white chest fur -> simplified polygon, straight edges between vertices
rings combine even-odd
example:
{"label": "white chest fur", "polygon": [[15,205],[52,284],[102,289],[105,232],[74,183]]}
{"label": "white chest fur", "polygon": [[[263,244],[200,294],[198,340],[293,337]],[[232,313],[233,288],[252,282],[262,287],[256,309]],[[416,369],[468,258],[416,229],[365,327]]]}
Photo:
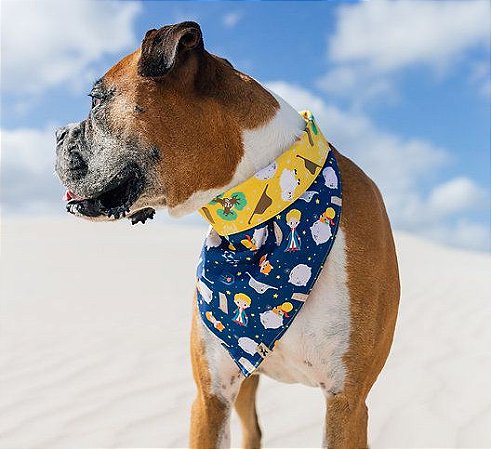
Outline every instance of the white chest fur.
{"label": "white chest fur", "polygon": [[311,386],[319,386],[329,392],[338,392],[342,387],[345,376],[345,368],[343,362],[343,356],[348,348],[350,328],[349,294],[347,286],[345,243],[343,231],[339,230],[327,262],[318,278],[314,287],[306,302],[283,337],[278,341],[273,351],[260,366],[258,371],[267,375],[279,381],[289,383],[300,383]]}
{"label": "white chest fur", "polygon": [[[287,331],[260,366],[258,372],[285,383],[300,383],[310,386],[321,387],[327,394],[341,391],[345,376],[345,367],[343,363],[343,356],[348,349],[350,330],[349,294],[347,283],[345,240],[344,232],[339,229],[336,239],[327,261],[308,299]],[[229,385],[229,379],[237,375],[238,369],[217,338],[203,326],[202,335],[205,340],[206,354],[215,391],[227,400],[233,400],[235,388],[223,388]]]}

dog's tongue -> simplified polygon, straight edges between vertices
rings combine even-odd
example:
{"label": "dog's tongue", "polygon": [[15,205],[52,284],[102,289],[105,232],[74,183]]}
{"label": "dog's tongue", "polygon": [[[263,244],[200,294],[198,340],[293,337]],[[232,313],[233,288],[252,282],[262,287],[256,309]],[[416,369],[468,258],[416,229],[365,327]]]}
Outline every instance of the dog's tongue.
{"label": "dog's tongue", "polygon": [[69,190],[66,190],[64,195],[63,198],[67,202],[71,200],[83,200],[83,198],[74,193]]}

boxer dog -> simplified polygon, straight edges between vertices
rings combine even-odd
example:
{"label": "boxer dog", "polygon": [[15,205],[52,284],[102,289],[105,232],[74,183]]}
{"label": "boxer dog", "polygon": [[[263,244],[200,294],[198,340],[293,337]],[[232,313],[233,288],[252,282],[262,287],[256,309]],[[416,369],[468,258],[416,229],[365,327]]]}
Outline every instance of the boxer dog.
{"label": "boxer dog", "polygon": [[[192,21],[147,31],[140,48],[117,63],[93,86],[91,111],[85,120],[58,129],[56,171],[67,189],[68,211],[77,216],[94,220],[115,220],[126,216],[137,222],[152,217],[155,208],[166,208],[172,216],[179,217],[197,210],[221,193],[241,183],[269,164],[290,147],[304,131],[305,123],[301,116],[281,98],[263,87],[251,77],[235,69],[228,61],[205,51],[200,26]],[[242,423],[244,448],[260,448],[261,432],[256,412],[255,397],[260,375],[264,374],[281,382],[300,383],[320,389],[326,401],[324,440],[325,447],[367,448],[367,396],[385,362],[392,342],[400,292],[397,261],[391,229],[382,198],[375,184],[351,161],[334,149],[343,184],[343,210],[338,232],[330,254],[305,305],[281,340],[282,344],[266,358],[254,375],[244,378],[217,338],[205,328],[195,309],[191,333],[191,357],[197,393],[191,412],[190,448],[213,448],[229,446],[229,418],[234,405]]]}

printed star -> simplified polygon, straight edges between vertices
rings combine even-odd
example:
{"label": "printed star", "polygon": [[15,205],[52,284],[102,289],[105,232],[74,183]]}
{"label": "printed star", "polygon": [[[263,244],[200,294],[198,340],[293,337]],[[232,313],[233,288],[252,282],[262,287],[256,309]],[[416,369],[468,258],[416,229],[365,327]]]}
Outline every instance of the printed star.
{"label": "printed star", "polygon": [[282,277],[279,275],[277,275],[276,278],[279,279]]}
{"label": "printed star", "polygon": [[320,204],[320,201],[317,197],[316,202],[316,204]]}
{"label": "printed star", "polygon": [[[251,317],[254,317],[256,315],[254,314],[250,314]],[[254,327],[255,327],[255,326],[254,325]]]}
{"label": "printed star", "polygon": [[237,276],[241,276],[242,272],[237,272]]}
{"label": "printed star", "polygon": [[259,335],[255,335],[256,338],[259,338]]}
{"label": "printed star", "polygon": [[305,235],[306,233],[305,229],[302,233]]}
{"label": "printed star", "polygon": [[309,262],[311,260],[313,259],[310,257],[308,257]]}
{"label": "printed star", "polygon": [[246,260],[250,261],[252,259],[249,257],[247,257]]}
{"label": "printed star", "polygon": [[232,293],[228,290],[227,289],[226,294],[230,295]]}
{"label": "printed star", "polygon": [[278,294],[274,293],[276,294],[273,294],[273,298],[278,298]]}
{"label": "printed star", "polygon": [[280,220],[281,219],[281,215],[276,215],[276,219]]}

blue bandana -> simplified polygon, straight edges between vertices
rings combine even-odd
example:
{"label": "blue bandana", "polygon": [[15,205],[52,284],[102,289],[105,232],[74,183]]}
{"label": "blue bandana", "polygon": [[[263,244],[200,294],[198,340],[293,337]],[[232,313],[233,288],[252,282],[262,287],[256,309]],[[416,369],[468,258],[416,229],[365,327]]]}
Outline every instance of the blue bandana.
{"label": "blue bandana", "polygon": [[[274,162],[243,183],[219,196],[200,211],[213,226],[205,241],[197,270],[197,300],[200,316],[209,330],[217,336],[247,378],[274,348],[275,344],[289,327],[307,299],[332,247],[339,223],[341,208],[341,181],[335,156],[309,113],[305,111],[306,127],[304,136]],[[231,229],[241,231],[225,235],[224,231]]]}

